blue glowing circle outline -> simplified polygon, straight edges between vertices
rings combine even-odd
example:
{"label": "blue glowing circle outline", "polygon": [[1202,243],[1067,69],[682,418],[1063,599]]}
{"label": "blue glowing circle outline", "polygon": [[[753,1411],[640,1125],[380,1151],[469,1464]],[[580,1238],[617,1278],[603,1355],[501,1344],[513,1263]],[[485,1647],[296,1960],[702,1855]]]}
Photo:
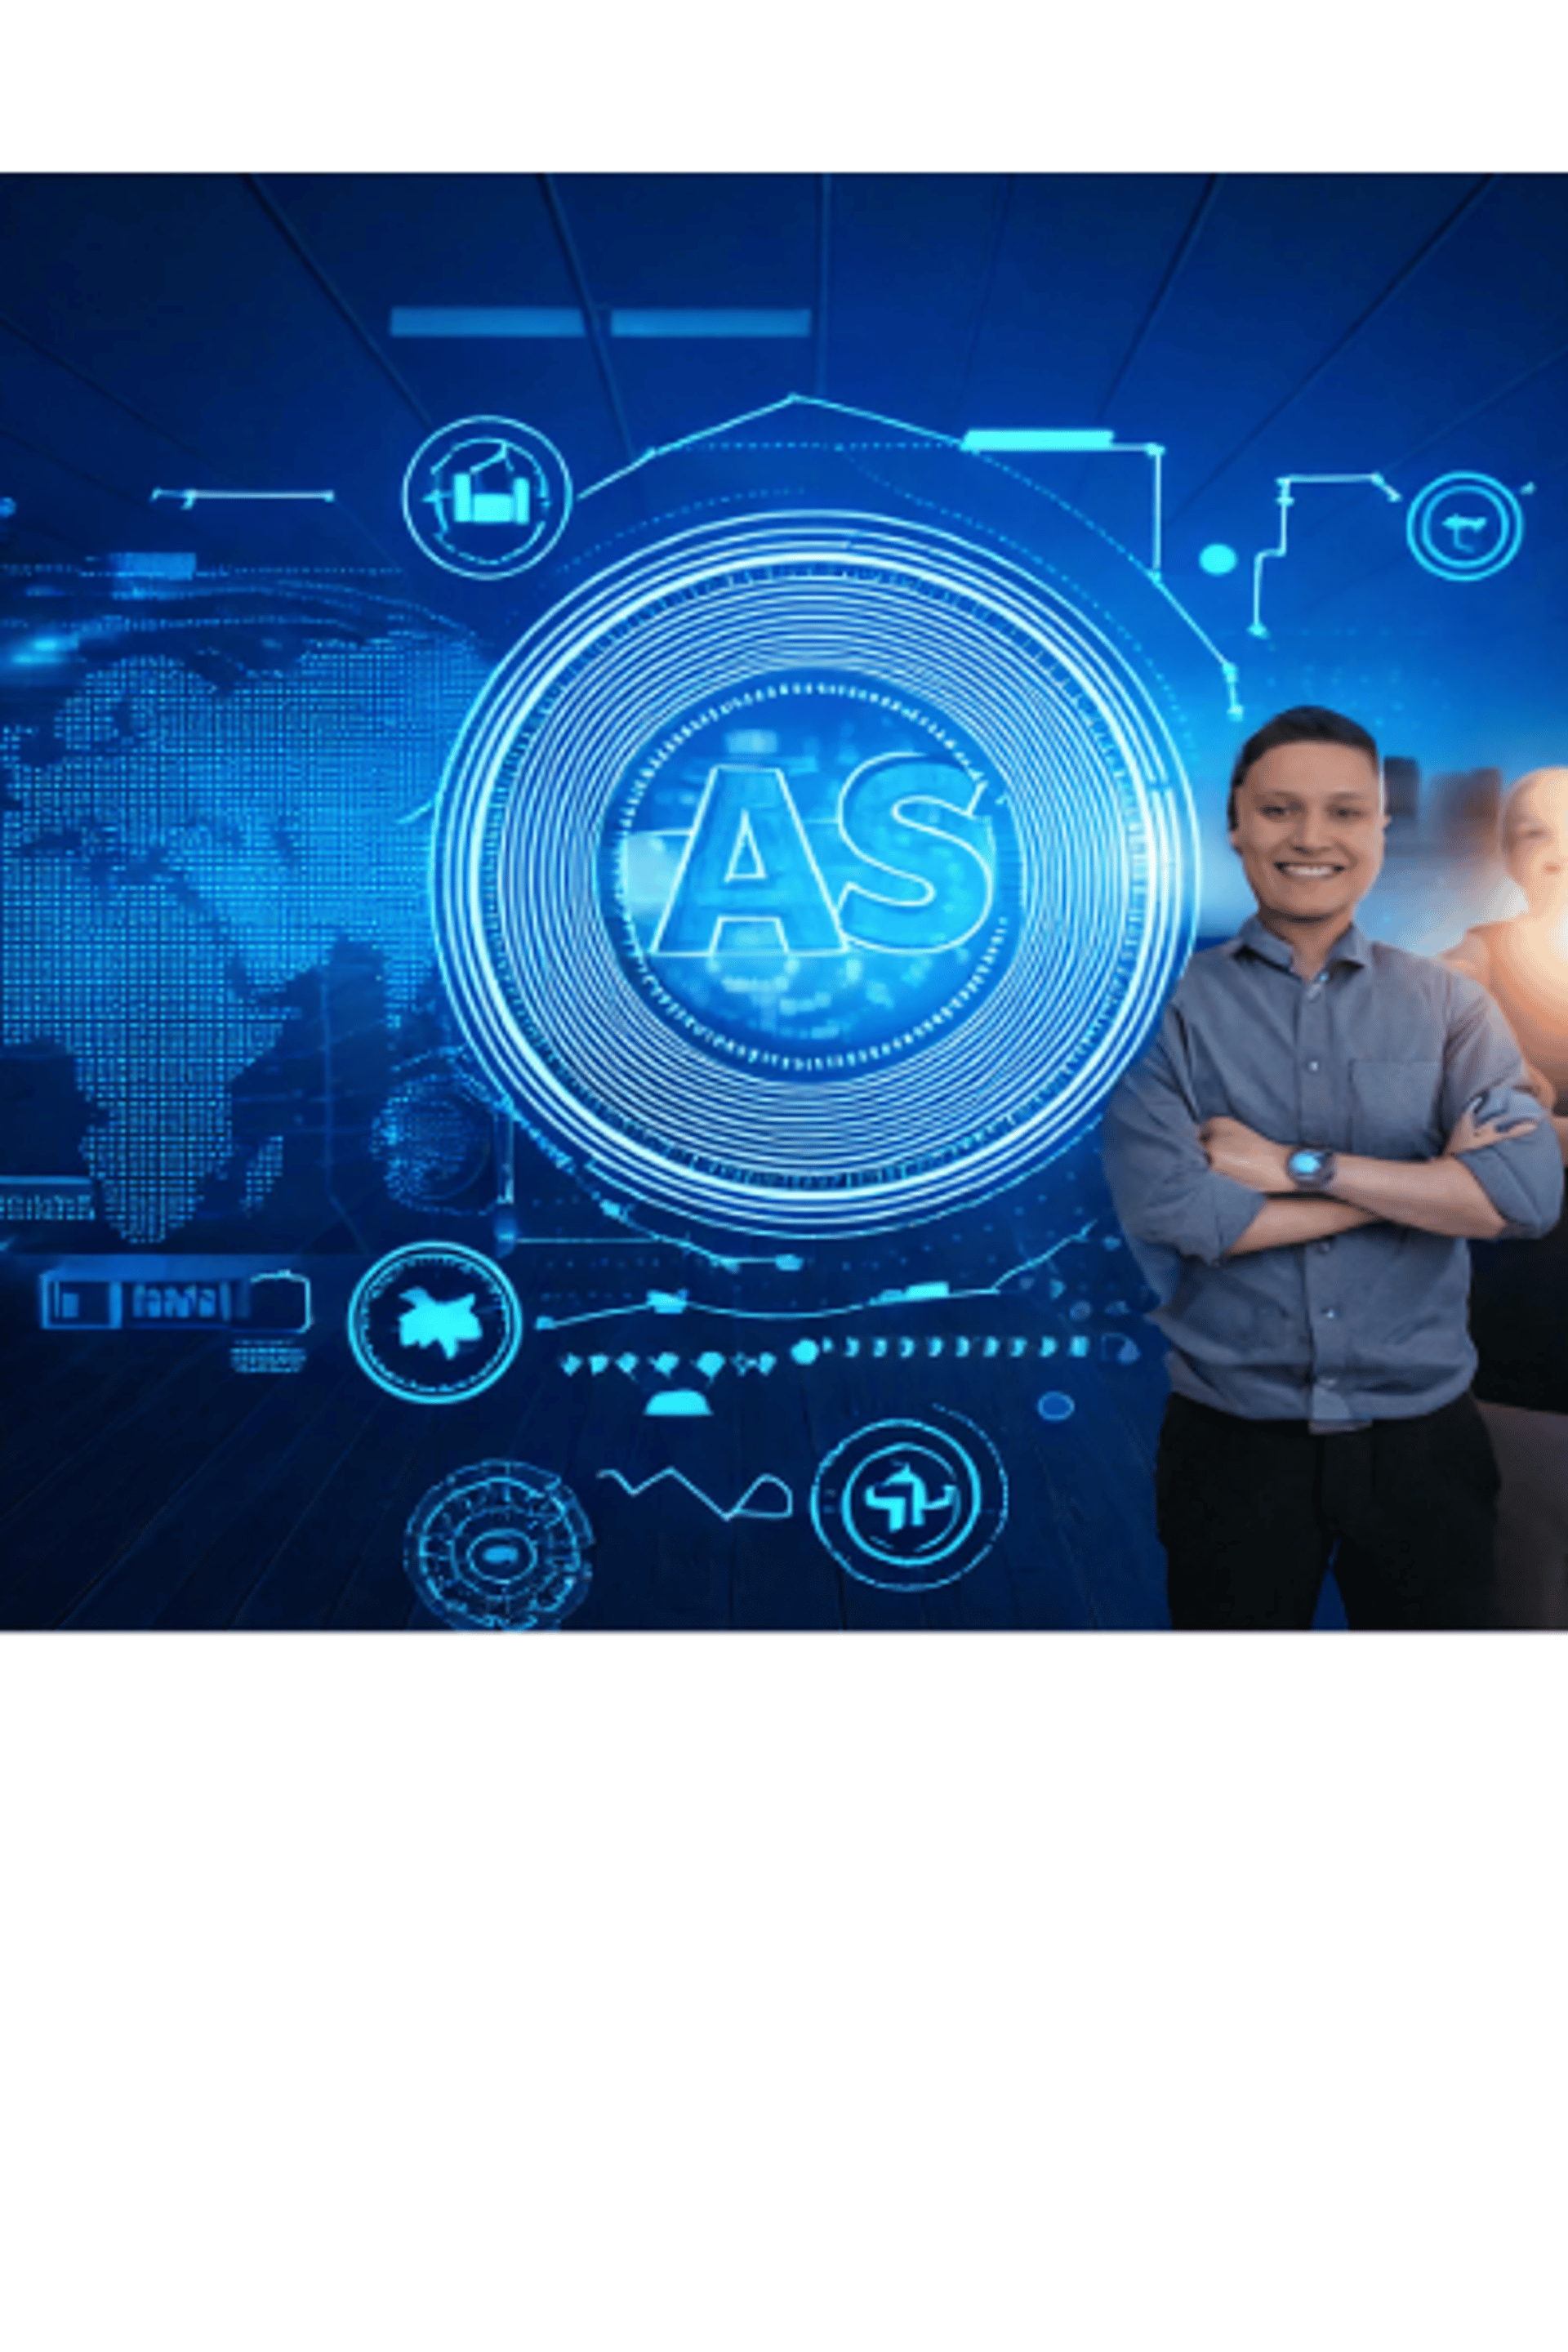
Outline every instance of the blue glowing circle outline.
{"label": "blue glowing circle outline", "polygon": [[[1418,563],[1434,576],[1455,582],[1479,581],[1491,576],[1514,560],[1523,541],[1524,517],[1517,497],[1495,478],[1461,469],[1435,478],[1414,498],[1406,515],[1406,542]],[[1434,545],[1427,529],[1434,505],[1443,493],[1460,487],[1491,505],[1503,530],[1497,547],[1485,561],[1471,564],[1460,564]]]}
{"label": "blue glowing circle outline", "polygon": [[[361,1277],[352,1295],[345,1322],[351,1351],[364,1374],[388,1394],[426,1406],[465,1402],[485,1391],[510,1369],[521,1348],[524,1327],[523,1310],[513,1288],[500,1267],[479,1252],[464,1244],[443,1240],[401,1245],[379,1257]],[[361,1328],[362,1308],[368,1308],[373,1285],[378,1297],[384,1285],[380,1279],[401,1264],[432,1257],[447,1262],[459,1260],[477,1272],[490,1287],[502,1307],[504,1332],[500,1351],[468,1384],[440,1391],[426,1390],[413,1383],[401,1381],[375,1358]]]}
{"label": "blue glowing circle outline", "polygon": [[[754,719],[776,704],[799,719],[803,709],[815,702],[826,709],[847,702],[889,709],[927,739],[920,756],[950,761],[973,789],[989,789],[994,780],[984,775],[942,720],[916,709],[911,698],[847,679],[805,676],[761,681],[755,688],[731,694],[726,717]],[[622,961],[636,988],[668,1019],[671,1012],[702,1049],[737,1067],[748,1060],[787,1083],[804,1083],[810,1055],[784,1053],[775,1044],[755,1049],[719,1028],[712,1008],[681,991],[679,975],[658,969],[622,906],[609,919],[621,941]],[[990,934],[984,958],[951,990],[946,999],[928,1007],[923,1023],[949,1022],[993,982],[987,968],[1001,951],[997,935],[1004,930],[996,877],[1016,853],[1006,800],[996,794],[986,813],[1000,845],[986,912],[970,937]],[[605,820],[624,845],[637,837],[631,821],[658,781],[659,765],[721,722],[710,711],[700,708],[655,747],[611,798]],[[856,1051],[861,1059],[887,1062],[909,1051],[907,1040],[885,1034]],[[847,950],[876,961],[879,952],[852,946]],[[897,952],[886,951],[889,966],[902,960]],[[857,772],[877,764],[875,754]],[[743,764],[768,755],[748,754]]]}
{"label": "blue glowing circle outline", "polygon": [[[570,471],[559,449],[542,431],[517,419],[485,414],[455,420],[431,433],[415,452],[405,472],[401,491],[402,512],[408,532],[426,557],[455,577],[489,582],[512,577],[539,564],[559,542],[574,507],[574,487]],[[458,562],[432,544],[414,519],[412,492],[416,472],[435,445],[472,427],[494,427],[510,444],[536,456],[541,450],[558,478],[561,492],[554,526],[515,560],[493,564]]]}
{"label": "blue glowing circle outline", "polygon": [[[689,527],[604,567],[547,611],[500,665],[471,711],[446,767],[432,832],[430,873],[437,960],[458,1024],[486,1081],[602,1182],[697,1223],[737,1232],[800,1238],[895,1229],[999,1192],[1051,1158],[1080,1131],[1141,1045],[1191,944],[1197,847],[1191,793],[1163,715],[1125,654],[1060,588],[991,550],[925,523],[850,510],[790,509]],[[952,665],[932,685],[921,639],[898,636],[891,585],[922,617],[942,604],[986,643],[985,692],[1002,648],[1016,688],[1002,725],[1029,725],[1093,776],[1096,861],[1080,865],[1100,895],[1089,911],[1068,906],[1045,856],[1027,907],[1035,975],[1060,972],[1071,941],[1081,980],[1072,1024],[1041,989],[1018,1017],[1028,1029],[1046,1002],[1062,1034],[1049,1042],[1070,1072],[1060,1090],[1019,1110],[995,1108],[998,1061],[976,1018],[959,1025],[963,1096],[934,1080],[943,1039],[922,1050],[921,1078],[890,1110],[876,1094],[882,1073],[858,1073],[843,1087],[815,1080],[807,1108],[769,1075],[722,1070],[686,1051],[622,971],[594,876],[599,832],[626,764],[692,697],[657,668],[661,639],[628,666],[624,650],[640,629],[665,633],[706,595],[739,598],[744,628],[730,620],[726,675],[705,646],[702,692],[713,696],[818,662],[944,703]],[[921,1096],[952,1119],[984,1090],[989,1130],[975,1150],[939,1139],[925,1166],[907,1141],[910,1098]],[[846,656],[832,593],[879,590],[886,610],[875,660],[913,665],[909,673]],[[678,1105],[687,1120],[704,1089],[725,1150],[649,1130],[646,1105]],[[744,593],[779,572],[819,593],[793,636],[789,612],[747,613]],[[1081,796],[1056,806],[1014,757],[1002,762],[1037,834],[1082,817]],[[845,1135],[868,1125],[868,1102],[882,1126],[858,1168],[846,1163]],[[526,879],[509,914],[489,870],[499,857]],[[553,728],[563,736],[559,770],[524,773]],[[500,973],[523,969],[531,985],[516,992],[550,1051],[531,1035]],[[987,997],[986,1012],[1022,994],[1026,964],[1015,953],[1016,983]],[[581,738],[609,730],[609,748],[595,768]],[[648,712],[635,700],[652,677],[667,700]],[[830,1172],[802,1168],[803,1138]],[[619,656],[622,668],[607,692],[600,672]],[[1035,698],[1016,720],[1021,677]],[[749,1165],[728,1143],[739,1135],[754,1156]],[[954,721],[976,730],[959,696]]]}
{"label": "blue glowing circle outline", "polygon": [[[458,1629],[498,1631],[552,1630],[583,1603],[592,1581],[592,1570],[583,1555],[595,1535],[578,1497],[558,1475],[512,1459],[490,1459],[458,1468],[426,1490],[405,1523],[403,1551],[405,1571],[425,1606]],[[507,1580],[476,1576],[469,1564],[474,1541],[467,1530],[473,1516],[494,1507],[497,1488],[501,1490],[503,1515],[529,1547],[530,1558],[511,1585],[523,1588],[522,1606],[509,1612],[506,1603]],[[546,1611],[536,1608],[537,1588],[552,1580],[565,1583],[559,1601]]]}
{"label": "blue glowing circle outline", "polygon": [[[992,1551],[1008,1519],[1009,1490],[1005,1469],[997,1448],[986,1432],[967,1416],[943,1405],[933,1410],[959,1424],[984,1447],[996,1481],[995,1500],[986,1504],[984,1465],[952,1433],[909,1415],[868,1423],[848,1433],[820,1460],[814,1476],[808,1507],[813,1528],[825,1548],[849,1576],[877,1590],[910,1593],[938,1590],[970,1573]],[[972,1497],[962,1528],[926,1565],[936,1565],[963,1548],[986,1510],[994,1510],[994,1521],[973,1555],[943,1576],[892,1579],[875,1576],[840,1548],[823,1523],[822,1490],[833,1466],[846,1452],[884,1431],[902,1432],[914,1444],[934,1441],[937,1451],[961,1456]],[[879,1447],[868,1463],[898,1447],[892,1444]],[[851,1476],[858,1476],[865,1465],[858,1465]]]}

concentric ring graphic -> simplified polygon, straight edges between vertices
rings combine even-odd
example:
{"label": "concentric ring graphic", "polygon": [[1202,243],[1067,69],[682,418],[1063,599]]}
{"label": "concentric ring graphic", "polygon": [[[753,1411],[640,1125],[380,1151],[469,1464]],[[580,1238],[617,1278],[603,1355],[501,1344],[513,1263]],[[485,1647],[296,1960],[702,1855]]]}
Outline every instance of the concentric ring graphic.
{"label": "concentric ring graphic", "polygon": [[994,1443],[968,1416],[939,1405],[943,1425],[904,1417],[868,1424],[842,1440],[818,1465],[810,1497],[810,1517],[816,1535],[847,1573],[863,1582],[889,1591],[932,1591],[968,1573],[992,1550],[1007,1519],[1008,1492],[1006,1474]]}
{"label": "concentric ring graphic", "polygon": [[[1139,1046],[1189,943],[1195,845],[1190,794],[1161,711],[1113,641],[1046,580],[943,530],[871,514],[798,511],[727,520],[679,533],[606,569],[545,615],[493,677],[449,761],[434,830],[432,878],[437,946],[453,1007],[485,1076],[587,1171],[647,1203],[728,1230],[796,1237],[883,1231],[937,1214],[1015,1181],[1072,1139]],[[753,709],[758,687],[810,672],[858,682],[944,718],[1004,793],[1016,860],[1005,970],[956,1017],[913,1024],[907,1051],[798,1083],[779,1067],[708,1050],[693,1024],[661,1012],[627,975],[605,883],[604,837],[629,777],[689,711]]]}
{"label": "concentric ring graphic", "polygon": [[556,1475],[517,1461],[489,1460],[457,1470],[426,1492],[411,1517],[405,1532],[405,1564],[411,1580],[426,1605],[458,1627],[519,1631],[552,1629],[582,1603],[592,1580],[584,1551],[594,1541],[593,1530],[574,1493]]}
{"label": "concentric ring graphic", "polygon": [[[1415,496],[1405,514],[1407,542],[1417,562],[1434,575],[1452,581],[1473,581],[1490,577],[1510,563],[1519,552],[1524,534],[1523,511],[1512,490],[1488,475],[1458,470],[1435,478]],[[1445,528],[1450,534],[1447,545],[1438,535]]]}

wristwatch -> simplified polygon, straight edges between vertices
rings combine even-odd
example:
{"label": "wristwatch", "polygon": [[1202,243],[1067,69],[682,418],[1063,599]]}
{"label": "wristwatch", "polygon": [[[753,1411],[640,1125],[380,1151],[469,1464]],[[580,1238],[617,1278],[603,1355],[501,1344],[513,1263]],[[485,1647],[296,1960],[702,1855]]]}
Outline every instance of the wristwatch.
{"label": "wristwatch", "polygon": [[1299,1188],[1312,1191],[1322,1191],[1332,1182],[1337,1168],[1336,1157],[1332,1151],[1302,1146],[1296,1148],[1288,1156],[1285,1163],[1288,1174]]}

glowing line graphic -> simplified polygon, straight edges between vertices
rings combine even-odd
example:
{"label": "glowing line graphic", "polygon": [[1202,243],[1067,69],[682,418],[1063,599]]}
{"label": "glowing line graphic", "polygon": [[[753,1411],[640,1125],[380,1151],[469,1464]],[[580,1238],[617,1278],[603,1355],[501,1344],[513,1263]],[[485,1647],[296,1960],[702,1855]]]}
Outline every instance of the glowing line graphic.
{"label": "glowing line graphic", "polygon": [[[725,1511],[709,1495],[673,1466],[667,1466],[647,1479],[634,1485],[617,1468],[602,1469],[597,1476],[615,1480],[629,1496],[636,1498],[668,1479],[683,1487],[715,1516],[727,1524],[740,1518],[782,1521],[794,1516],[795,1497],[786,1482],[772,1474],[763,1474],[753,1480],[732,1508]],[[754,1496],[763,1488],[784,1496],[784,1507],[768,1509],[751,1507]]]}
{"label": "glowing line graphic", "polygon": [[[675,440],[648,448],[628,465],[607,475],[578,493],[579,500],[590,498],[658,457],[712,441],[721,449],[788,447],[792,444],[765,441],[751,445],[730,439],[734,428],[795,407],[831,412],[861,425],[888,427],[900,437],[890,444],[846,440],[834,444],[838,448],[884,447],[904,453],[914,441],[974,455],[992,467],[998,464],[996,436],[989,436],[984,447],[969,434],[962,438],[813,395],[790,394],[780,399]],[[1153,468],[1152,569],[1147,574],[1221,669],[1227,693],[1227,716],[1238,719],[1245,714],[1235,692],[1239,674],[1163,580],[1163,461],[1165,445],[1114,445],[1108,446],[1150,456]],[[1041,486],[1005,464],[997,468],[1041,496]]]}
{"label": "glowing line graphic", "polygon": [[1015,429],[975,429],[965,433],[960,446],[971,454],[1019,453],[1136,454],[1149,457],[1152,466],[1152,499],[1151,577],[1159,584],[1163,562],[1163,461],[1165,445],[1116,442],[1112,429],[1089,428],[1018,428]]}
{"label": "glowing line graphic", "polygon": [[153,488],[149,502],[166,500],[181,502],[183,511],[189,512],[198,501],[308,501],[331,503],[335,501],[335,492],[331,490],[276,491]]}
{"label": "glowing line graphic", "polygon": [[[731,434],[735,425],[749,424],[795,406],[830,410],[858,421],[889,427],[900,437],[889,446],[903,447],[910,436],[952,449],[961,446],[954,436],[903,423],[884,415],[793,393],[717,425],[708,425],[669,443],[653,446],[626,466],[605,476],[578,494],[580,502],[627,477],[656,458]],[[725,438],[720,446],[724,448],[738,448],[746,446]],[[787,446],[770,442],[760,446],[770,447]]]}
{"label": "glowing line graphic", "polygon": [[1253,614],[1247,634],[1261,638],[1270,635],[1261,619],[1262,568],[1267,561],[1283,559],[1288,553],[1289,509],[1296,502],[1292,495],[1293,487],[1367,483],[1378,488],[1391,503],[1401,503],[1402,494],[1393,488],[1380,473],[1292,475],[1278,478],[1278,503],[1279,513],[1279,541],[1277,547],[1259,550],[1254,559]]}
{"label": "glowing line graphic", "polygon": [[[688,1294],[647,1294],[644,1298],[566,1316],[534,1315],[534,1330],[563,1329],[585,1323],[648,1312],[705,1314],[730,1319],[773,1322],[792,1318],[805,1323],[841,1318],[879,1308],[910,1305],[908,1291],[895,1291],[849,1304],[820,1307],[780,1307],[750,1309],[690,1298]],[[1096,1221],[1091,1219],[1079,1231],[1054,1243],[1048,1249],[1010,1268],[991,1284],[978,1287],[944,1291],[944,1298],[958,1300],[1002,1296],[1009,1281],[1052,1262],[1061,1250],[1086,1240],[1094,1230]]]}
{"label": "glowing line graphic", "polygon": [[[1155,568],[1139,567],[1220,668],[1227,695],[1227,716],[1237,720],[1245,715],[1236,690],[1239,677],[1238,667],[1228,661],[1164,581],[1158,567],[1163,550],[1162,493],[1163,445],[1148,445],[1147,451],[1154,464],[1155,530]],[[975,452],[981,462],[1004,474],[1037,497],[1055,499],[1041,484],[992,453]],[[1089,517],[1080,515],[1078,519],[1115,545],[1109,533]]]}
{"label": "glowing line graphic", "polygon": [[961,446],[970,452],[1062,452],[1107,450],[1130,445],[1116,445],[1113,428],[1021,428],[1014,429],[971,429],[963,434]]}

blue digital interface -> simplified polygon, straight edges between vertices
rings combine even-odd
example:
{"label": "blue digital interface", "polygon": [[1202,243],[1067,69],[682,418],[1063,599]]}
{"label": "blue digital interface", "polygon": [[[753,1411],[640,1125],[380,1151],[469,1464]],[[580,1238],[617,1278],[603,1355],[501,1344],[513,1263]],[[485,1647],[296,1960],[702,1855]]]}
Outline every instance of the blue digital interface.
{"label": "blue digital interface", "polygon": [[[1245,732],[1289,702],[1329,702],[1373,728],[1388,760],[1389,851],[1366,927],[1422,953],[1517,908],[1496,835],[1505,784],[1568,756],[1559,651],[1568,600],[1561,397],[1568,330],[1568,186],[1539,179],[1163,176],[1012,182],[1005,216],[976,181],[788,177],[521,180],[506,235],[485,220],[478,183],[300,175],[292,181],[0,179],[6,391],[0,407],[0,1310],[8,1418],[0,1434],[0,1623],[458,1629],[1157,1625],[1166,1621],[1149,1470],[1165,1389],[1160,1349],[1099,1170],[1099,1116],[1197,943],[1226,936],[1250,905],[1224,828],[1225,782]],[[279,327],[258,355],[236,286],[264,289]],[[190,269],[199,348],[165,299],[174,268]],[[321,284],[337,288],[359,331],[328,338]],[[431,232],[416,269],[400,242],[414,202]]]}

